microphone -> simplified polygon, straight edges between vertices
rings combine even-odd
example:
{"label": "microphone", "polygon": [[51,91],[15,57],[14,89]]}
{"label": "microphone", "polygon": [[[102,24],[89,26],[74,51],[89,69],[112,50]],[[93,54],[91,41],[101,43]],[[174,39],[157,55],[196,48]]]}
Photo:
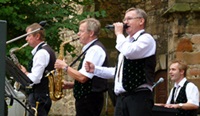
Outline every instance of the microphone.
{"label": "microphone", "polygon": [[152,87],[152,89],[156,87],[154,86],[156,86],[165,80],[161,77]]}
{"label": "microphone", "polygon": [[[106,25],[105,28],[110,29],[114,29],[114,25]],[[123,27],[125,29],[129,27],[127,24],[124,24]]]}
{"label": "microphone", "polygon": [[43,27],[46,26],[47,22],[48,21],[42,21],[38,23]]}

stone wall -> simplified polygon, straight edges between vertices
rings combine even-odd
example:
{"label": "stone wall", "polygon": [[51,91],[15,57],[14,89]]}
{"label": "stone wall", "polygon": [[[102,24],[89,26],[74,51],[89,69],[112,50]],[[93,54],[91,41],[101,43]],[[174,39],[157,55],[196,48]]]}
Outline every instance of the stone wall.
{"label": "stone wall", "polygon": [[[199,33],[200,35],[200,22],[199,24],[200,18],[199,12],[200,10],[199,5],[199,0],[191,0],[193,1],[187,0],[178,0],[168,4],[170,5],[170,6],[163,15],[168,21],[168,26],[170,30],[168,30],[168,52],[167,54],[168,58],[168,62],[169,62],[174,59],[179,59],[183,60],[187,63],[189,68],[187,72],[187,78],[191,81],[195,83],[198,87],[200,90],[200,86],[198,82],[200,79],[199,74],[200,76],[200,49],[199,44],[200,38]],[[169,84],[169,88],[171,87],[173,83]]]}

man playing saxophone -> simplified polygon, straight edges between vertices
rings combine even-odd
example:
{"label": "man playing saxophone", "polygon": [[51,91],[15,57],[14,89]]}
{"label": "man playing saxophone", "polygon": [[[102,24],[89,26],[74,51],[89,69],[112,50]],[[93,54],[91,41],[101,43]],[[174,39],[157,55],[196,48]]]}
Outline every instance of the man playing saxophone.
{"label": "man playing saxophone", "polygon": [[[48,80],[49,79],[45,77],[45,73],[54,69],[54,65],[56,58],[55,54],[51,47],[45,43],[44,29],[42,29],[31,34],[27,35],[26,40],[29,45],[29,46],[33,47],[33,50],[31,52],[33,56],[32,59],[29,64],[29,65],[27,70],[23,65],[21,69],[28,77],[33,83],[32,88],[29,92],[28,97],[28,102],[31,106],[32,107],[36,108],[37,107],[37,110],[38,116],[47,116],[51,106],[51,100],[49,96]],[[42,26],[37,23],[34,23],[26,28],[26,32],[28,33],[33,31],[39,28],[42,28]],[[37,106],[36,103],[38,103],[39,101],[39,105]]]}
{"label": "man playing saxophone", "polygon": [[104,102],[103,92],[106,91],[107,87],[107,82],[105,79],[101,79],[97,77],[90,73],[87,73],[84,67],[85,61],[89,60],[90,61],[99,66],[104,66],[108,65],[106,52],[104,47],[98,39],[98,35],[100,31],[100,22],[97,20],[93,18],[88,18],[86,19],[81,21],[79,25],[79,30],[78,34],[80,42],[80,43],[84,45],[83,50],[82,48],[83,54],[81,58],[80,57],[80,62],[79,66],[77,70],[69,66],[63,60],[57,59],[55,64],[55,68],[58,69],[63,69],[63,72],[65,72],[71,77],[75,79],[74,83],[64,82],[64,88],[73,88],[74,96],[75,98],[76,116],[99,116],[103,107],[103,100]]}

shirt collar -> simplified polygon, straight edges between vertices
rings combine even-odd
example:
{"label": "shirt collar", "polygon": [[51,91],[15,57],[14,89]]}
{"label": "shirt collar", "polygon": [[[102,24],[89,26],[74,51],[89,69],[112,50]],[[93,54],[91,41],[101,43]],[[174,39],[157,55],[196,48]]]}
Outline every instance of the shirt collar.
{"label": "shirt collar", "polygon": [[44,41],[40,42],[31,52],[33,56],[35,54],[37,49],[39,46],[40,45],[45,42]]}
{"label": "shirt collar", "polygon": [[129,41],[133,41],[133,37],[135,41],[140,35],[142,33],[146,30],[143,29],[141,30],[140,30],[133,35],[132,37],[128,36],[129,40]]}
{"label": "shirt collar", "polygon": [[181,86],[179,87],[183,87],[183,86],[187,79],[185,77],[177,84],[176,82],[174,86],[176,87]]}
{"label": "shirt collar", "polygon": [[88,43],[82,48],[82,52],[86,50],[93,42],[97,40],[98,39],[94,39],[94,40]]}

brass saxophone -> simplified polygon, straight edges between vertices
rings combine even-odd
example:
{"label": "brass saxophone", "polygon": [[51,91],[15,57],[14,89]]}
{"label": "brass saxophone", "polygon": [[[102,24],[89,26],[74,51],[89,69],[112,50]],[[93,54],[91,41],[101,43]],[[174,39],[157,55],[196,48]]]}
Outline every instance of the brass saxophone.
{"label": "brass saxophone", "polygon": [[27,46],[28,46],[28,43],[26,43],[19,48],[18,47],[10,49],[9,53],[11,58],[12,58],[13,62],[20,68],[21,65],[20,64],[18,60],[18,59],[14,53],[14,52],[18,51]]}
{"label": "brass saxophone", "polygon": [[[18,59],[15,54],[15,52],[16,52],[22,49],[27,46],[28,46],[28,43],[25,43],[25,44],[20,47],[21,48],[15,47],[16,48],[11,48],[9,52],[11,58],[15,65],[16,65],[20,68],[21,68],[21,64],[19,63]],[[18,90],[20,89],[21,84],[19,82],[15,82],[14,85],[15,89]],[[25,94],[24,91],[23,93]]]}
{"label": "brass saxophone", "polygon": [[[55,69],[57,70],[53,70],[49,72],[46,76],[47,78],[48,76],[49,84],[49,93],[51,100],[55,101],[59,100],[64,96],[63,93],[62,88],[63,74],[62,69]],[[75,41],[79,39],[80,38],[76,38],[68,41],[65,41],[60,44],[59,53],[58,59],[64,60],[63,59],[64,55],[64,46],[69,43]]]}

